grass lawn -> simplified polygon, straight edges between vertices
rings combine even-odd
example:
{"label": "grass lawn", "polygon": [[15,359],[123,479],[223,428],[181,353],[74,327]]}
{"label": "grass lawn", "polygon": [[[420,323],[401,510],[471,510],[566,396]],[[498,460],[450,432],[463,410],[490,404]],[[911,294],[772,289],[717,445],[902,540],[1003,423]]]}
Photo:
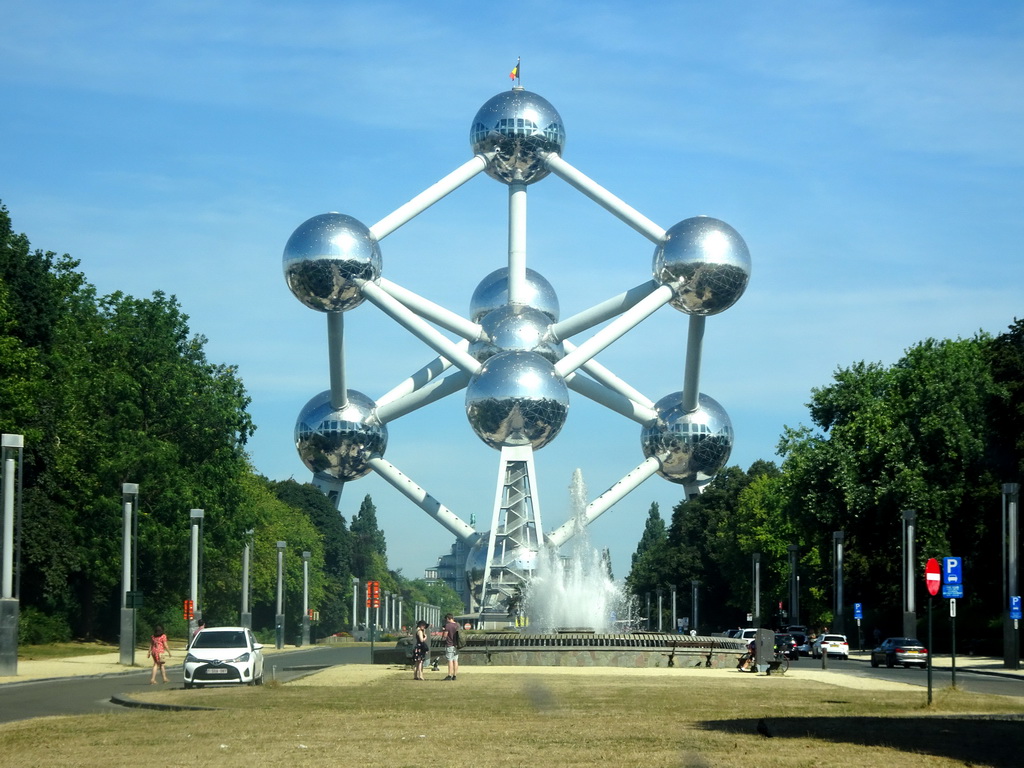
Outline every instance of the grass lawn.
{"label": "grass lawn", "polygon": [[120,647],[111,644],[93,641],[75,641],[63,643],[54,643],[35,645],[18,645],[18,660],[27,661],[104,654],[118,651]]}
{"label": "grass lawn", "polygon": [[928,708],[924,689],[890,685],[884,690],[842,687],[795,674],[766,677],[721,670],[654,669],[638,670],[464,667],[454,684],[431,672],[426,682],[414,682],[406,669],[354,666],[338,667],[286,685],[230,689],[143,691],[135,699],[167,704],[218,707],[217,711],[118,711],[110,714],[16,722],[0,726],[0,753],[8,766],[245,766],[249,768],[268,766],[542,766],[843,766],[1019,766],[1024,739],[1024,703],[1018,698],[973,695],[953,690],[939,690]]}

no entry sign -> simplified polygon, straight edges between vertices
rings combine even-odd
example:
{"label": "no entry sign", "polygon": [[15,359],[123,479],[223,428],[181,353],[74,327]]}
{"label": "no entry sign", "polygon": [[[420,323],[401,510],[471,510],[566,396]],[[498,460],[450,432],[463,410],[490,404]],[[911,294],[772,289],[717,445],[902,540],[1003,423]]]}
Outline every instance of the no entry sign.
{"label": "no entry sign", "polygon": [[941,570],[938,562],[935,558],[931,558],[927,562],[925,570],[925,578],[928,591],[930,595],[935,596],[939,591],[941,580]]}

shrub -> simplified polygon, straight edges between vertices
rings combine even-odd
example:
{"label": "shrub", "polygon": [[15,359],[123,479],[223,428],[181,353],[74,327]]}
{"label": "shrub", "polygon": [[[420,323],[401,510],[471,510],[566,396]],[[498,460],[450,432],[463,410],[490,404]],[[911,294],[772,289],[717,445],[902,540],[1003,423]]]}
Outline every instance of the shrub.
{"label": "shrub", "polygon": [[60,615],[47,615],[33,607],[29,606],[22,609],[19,613],[19,644],[36,645],[52,643],[69,642],[72,637],[71,628],[65,617]]}

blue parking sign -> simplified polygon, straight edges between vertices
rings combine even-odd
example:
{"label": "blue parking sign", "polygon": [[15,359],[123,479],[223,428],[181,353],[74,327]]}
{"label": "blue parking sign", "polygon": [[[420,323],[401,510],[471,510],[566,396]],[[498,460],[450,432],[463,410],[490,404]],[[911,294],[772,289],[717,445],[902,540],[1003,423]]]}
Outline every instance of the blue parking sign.
{"label": "blue parking sign", "polygon": [[863,618],[862,603],[856,602],[858,603],[854,603],[854,617],[856,620],[860,620]]}
{"label": "blue parking sign", "polygon": [[942,575],[942,583],[952,585],[963,584],[962,575],[961,558],[948,556],[943,558]]}
{"label": "blue parking sign", "polygon": [[1010,619],[1018,620],[1022,618],[1022,611],[1021,596],[1010,596]]}

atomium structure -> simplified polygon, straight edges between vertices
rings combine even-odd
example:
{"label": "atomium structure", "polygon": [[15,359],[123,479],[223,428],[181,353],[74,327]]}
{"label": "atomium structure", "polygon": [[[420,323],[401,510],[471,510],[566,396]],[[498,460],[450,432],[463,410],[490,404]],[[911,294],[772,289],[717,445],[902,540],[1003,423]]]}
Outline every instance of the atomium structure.
{"label": "atomium structure", "polygon": [[[654,474],[683,486],[688,497],[697,494],[728,461],[733,442],[732,424],[722,406],[699,390],[705,319],[731,307],[745,291],[750,275],[750,256],[744,240],[731,226],[714,218],[696,215],[664,230],[564,160],[566,133],[561,117],[547,100],[518,86],[486,101],[469,127],[473,158],[370,227],[340,212],[317,215],[300,225],[287,241],[283,256],[284,277],[290,290],[304,305],[327,315],[330,389],[314,396],[300,412],[295,429],[295,445],[315,484],[337,504],[344,484],[374,471],[470,547],[466,570],[473,610],[484,625],[506,619],[504,604],[536,567],[541,547],[560,547],[577,532],[580,521],[572,520],[544,533],[535,481],[534,454],[557,437],[567,418],[572,394],[586,397],[639,424],[642,462],[587,505],[582,521],[586,526]],[[526,266],[526,204],[528,188],[552,175],[564,181],[654,243],[650,277],[634,287],[563,320],[555,290],[542,275]],[[381,243],[388,235],[481,173],[509,187],[507,264],[485,276],[472,295],[468,319],[384,278]],[[477,531],[385,459],[390,421],[464,390],[466,418],[480,439],[500,452],[499,480],[488,531]],[[437,356],[377,400],[347,387],[343,350],[344,313],[368,301],[424,342]],[[688,316],[688,329],[682,388],[653,401],[596,361],[597,355],[666,304]]]}

